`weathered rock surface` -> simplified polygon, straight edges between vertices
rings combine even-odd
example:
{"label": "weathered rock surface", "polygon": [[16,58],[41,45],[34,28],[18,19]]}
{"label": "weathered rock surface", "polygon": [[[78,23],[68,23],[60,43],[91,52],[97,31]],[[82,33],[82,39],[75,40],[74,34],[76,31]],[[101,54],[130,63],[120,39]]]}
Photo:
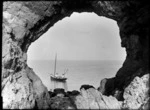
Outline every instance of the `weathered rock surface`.
{"label": "weathered rock surface", "polygon": [[90,88],[86,90],[84,88],[82,89],[81,90],[81,94],[75,97],[75,104],[78,110],[79,109],[120,109],[121,107],[121,102],[118,101],[115,97],[109,96],[110,97],[102,95],[101,92],[100,92],[97,90],[93,88]]}
{"label": "weathered rock surface", "polygon": [[3,84],[3,89],[2,93],[3,99],[3,107],[5,108],[18,109],[25,109],[23,108],[29,109],[37,107],[38,108],[49,108],[48,104],[49,96],[47,93],[47,89],[43,84],[39,78],[39,77],[35,75],[31,68],[26,67],[25,69],[22,69],[22,71],[20,71],[14,74],[10,74],[12,75],[6,78],[8,79],[4,79],[5,84]]}
{"label": "weathered rock surface", "polygon": [[148,99],[150,98],[149,93],[150,92],[149,87],[150,86],[149,83],[149,79],[150,75],[148,74],[144,75],[143,77],[139,78],[140,77],[135,77],[134,79],[125,90],[123,96],[124,97],[123,108],[134,109],[139,109],[143,104],[147,103]]}
{"label": "weathered rock surface", "polygon": [[[43,1],[35,2],[31,1],[25,2],[21,2],[7,1],[3,2],[3,18],[2,55],[2,86],[3,108],[34,108],[35,106],[39,108],[46,108],[50,105],[47,103],[49,99],[47,90],[39,78],[35,75],[33,71],[27,67],[27,51],[30,44],[36,40],[58,21],[67,16],[69,16],[74,12],[93,12],[100,16],[104,16],[113,19],[117,21],[120,31],[121,42],[121,46],[125,48],[127,54],[126,59],[123,65],[119,70],[116,75],[114,79],[113,78],[107,81],[105,85],[105,90],[108,96],[113,94],[116,89],[123,92],[124,90],[131,82],[136,76],[142,76],[145,74],[149,73],[149,27],[148,23],[150,18],[149,13],[150,8],[148,2],[144,1],[98,1],[78,0],[72,1],[67,0],[63,1]],[[94,104],[86,107],[92,107],[95,103],[95,108],[99,105],[93,101],[93,98],[89,101]],[[81,94],[80,98],[87,104]],[[90,91],[84,93],[87,94],[91,94]],[[29,77],[31,77],[31,81]]]}

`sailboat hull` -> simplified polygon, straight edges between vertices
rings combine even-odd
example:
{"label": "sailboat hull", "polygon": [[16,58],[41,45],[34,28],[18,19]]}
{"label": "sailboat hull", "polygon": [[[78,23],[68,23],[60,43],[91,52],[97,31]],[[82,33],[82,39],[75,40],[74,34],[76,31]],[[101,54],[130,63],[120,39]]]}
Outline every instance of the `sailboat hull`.
{"label": "sailboat hull", "polygon": [[56,77],[56,76],[51,75],[51,80],[60,81],[66,81],[67,79],[68,78],[64,78],[60,76]]}

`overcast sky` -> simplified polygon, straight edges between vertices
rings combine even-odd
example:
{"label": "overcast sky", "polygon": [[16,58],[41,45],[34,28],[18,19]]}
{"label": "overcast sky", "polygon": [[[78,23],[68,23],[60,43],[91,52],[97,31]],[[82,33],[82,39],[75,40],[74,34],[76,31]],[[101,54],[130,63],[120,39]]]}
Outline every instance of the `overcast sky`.
{"label": "overcast sky", "polygon": [[101,17],[93,13],[74,13],[69,17],[67,17],[60,21],[59,21],[44,34],[29,47],[28,54],[28,60],[54,60],[55,56],[56,51],[57,52],[58,58],[58,60],[125,60],[126,55],[125,53],[125,49],[121,47],[121,40],[119,34],[119,30],[116,21],[103,17]]}

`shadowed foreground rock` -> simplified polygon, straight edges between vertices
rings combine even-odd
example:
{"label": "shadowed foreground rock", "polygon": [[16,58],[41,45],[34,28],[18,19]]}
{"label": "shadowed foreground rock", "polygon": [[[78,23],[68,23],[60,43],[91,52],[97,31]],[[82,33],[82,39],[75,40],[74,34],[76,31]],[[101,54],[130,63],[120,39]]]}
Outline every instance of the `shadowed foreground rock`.
{"label": "shadowed foreground rock", "polygon": [[102,94],[107,95],[111,95],[109,94],[113,95],[111,94],[114,89],[114,84],[115,78],[111,78],[107,79],[109,78],[103,78],[105,79],[101,80],[99,90]]}
{"label": "shadowed foreground rock", "polygon": [[73,104],[71,99],[69,97],[65,97],[55,96],[56,97],[52,97],[49,102],[51,110],[52,109],[65,109],[63,110],[70,109],[76,109],[75,105]]}

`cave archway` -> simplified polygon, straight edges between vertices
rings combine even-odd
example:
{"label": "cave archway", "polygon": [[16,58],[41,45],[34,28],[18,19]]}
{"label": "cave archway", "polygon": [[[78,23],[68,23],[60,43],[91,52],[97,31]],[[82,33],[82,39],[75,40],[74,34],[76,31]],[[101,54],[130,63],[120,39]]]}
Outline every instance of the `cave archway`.
{"label": "cave archway", "polygon": [[[125,52],[124,48],[121,48],[121,40],[119,34],[119,29],[116,22],[114,20],[99,16],[94,13],[73,13],[70,17],[66,17],[57,23],[41,37],[29,47],[28,52],[28,65],[33,68],[35,72],[41,79],[45,86],[50,90],[52,85],[50,82],[50,76],[49,78],[50,73],[53,73],[54,67],[54,58],[56,51],[58,57],[57,72],[61,74],[65,68],[69,68],[69,73],[67,74],[68,80],[67,79],[68,85],[68,90],[78,90],[84,84],[89,84],[94,86],[98,89],[101,79],[114,77],[117,71],[122,65],[125,58]],[[77,80],[82,78],[84,80]],[[77,65],[81,65],[78,68]],[[74,68],[72,67],[74,63]],[[77,70],[80,69],[80,71]],[[40,54],[39,52],[40,49]]]}
{"label": "cave archway", "polygon": [[[3,3],[3,20],[2,57],[2,88],[3,104],[4,108],[33,108],[36,104],[40,108],[48,108],[48,102],[49,98],[47,90],[40,80],[35,74],[32,69],[28,67],[27,63],[27,51],[30,44],[36,40],[58,21],[67,16],[69,16],[74,12],[93,12],[100,16],[104,16],[116,20],[120,30],[121,43],[122,47],[126,47],[127,56],[122,68],[120,68],[116,75],[114,79],[112,79],[106,88],[111,88],[110,95],[113,90],[117,88],[122,91],[135,76],[141,76],[149,72],[149,30],[148,26],[149,14],[148,12],[149,8],[148,4],[144,1],[123,1],[94,1],[78,0],[73,2],[68,0],[69,1],[55,1],[25,2],[13,2],[8,1]],[[31,99],[32,103],[29,103],[29,99]],[[21,103],[22,97],[24,103]],[[38,100],[42,98],[44,100]]]}

